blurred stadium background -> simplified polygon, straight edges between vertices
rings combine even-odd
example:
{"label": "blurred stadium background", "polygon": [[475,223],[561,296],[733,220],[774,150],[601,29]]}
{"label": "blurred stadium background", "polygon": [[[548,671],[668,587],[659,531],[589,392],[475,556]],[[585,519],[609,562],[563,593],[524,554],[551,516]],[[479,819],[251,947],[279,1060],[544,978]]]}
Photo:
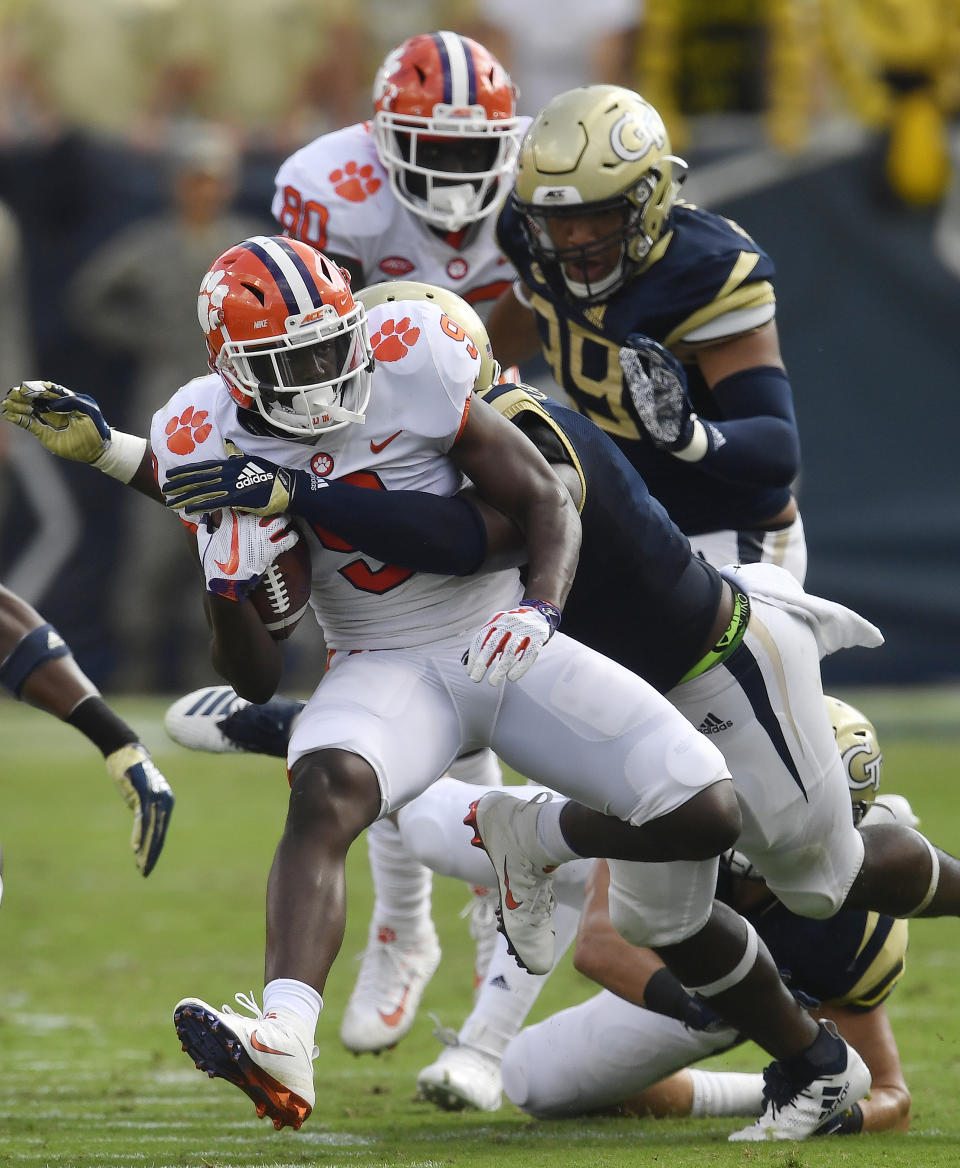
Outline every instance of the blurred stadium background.
{"label": "blurred stadium background", "polygon": [[[777,263],[780,334],[794,388],[805,455],[800,496],[810,551],[808,588],[852,605],[882,627],[889,642],[880,652],[846,653],[825,664],[828,684],[942,684],[960,680],[960,614],[955,581],[960,562],[960,463],[955,454],[960,410],[953,395],[960,347],[960,0],[645,0],[624,4],[615,35],[585,46],[561,17],[584,6],[581,0],[522,4],[511,23],[496,0],[449,3],[324,0],[0,0],[0,260],[0,387],[38,376],[96,395],[114,425],[142,430],[184,368],[205,371],[192,294],[210,259],[253,224],[269,230],[273,172],[285,154],[317,134],[367,116],[372,75],[387,49],[415,32],[448,26],[475,35],[501,55],[528,101],[554,79],[629,83],[658,106],[692,170],[685,197],[737,219]],[[210,679],[192,569],[173,520],[88,469],[58,464],[9,427],[0,436],[0,574],[59,628],[90,675],[108,691],[172,693]],[[313,687],[317,643],[303,628],[291,645],[287,688]],[[568,29],[544,78],[547,43],[554,28]]]}

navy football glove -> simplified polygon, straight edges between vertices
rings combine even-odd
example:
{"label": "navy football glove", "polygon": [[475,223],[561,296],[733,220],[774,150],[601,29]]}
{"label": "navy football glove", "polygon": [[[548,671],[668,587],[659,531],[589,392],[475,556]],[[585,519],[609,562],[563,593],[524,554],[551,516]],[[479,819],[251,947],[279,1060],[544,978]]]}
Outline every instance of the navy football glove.
{"label": "navy football glove", "polygon": [[694,435],[694,416],[687,390],[686,376],[681,364],[663,345],[641,334],[631,334],[619,352],[619,359],[630,400],[640,424],[657,447],[670,451],[681,450],[688,446]]}
{"label": "navy football glove", "polygon": [[240,456],[188,464],[171,471],[162,488],[169,507],[184,510],[187,514],[227,508],[260,516],[280,515],[288,512],[297,476],[302,473],[283,468],[259,457]]}

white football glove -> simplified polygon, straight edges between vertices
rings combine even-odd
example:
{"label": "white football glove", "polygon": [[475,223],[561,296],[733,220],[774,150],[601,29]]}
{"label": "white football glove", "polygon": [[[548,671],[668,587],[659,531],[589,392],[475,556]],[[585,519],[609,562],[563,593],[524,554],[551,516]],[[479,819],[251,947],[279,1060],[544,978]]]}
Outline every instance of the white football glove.
{"label": "white football glove", "polygon": [[520,679],[534,663],[540,650],[552,636],[559,623],[560,613],[555,607],[544,602],[522,601],[517,608],[496,613],[478,631],[463,659],[468,675],[473,682],[480,682],[486,674],[489,685],[498,686],[506,679],[514,681]]}
{"label": "white football glove", "polygon": [[251,514],[225,509],[221,512],[221,521],[215,530],[211,530],[209,517],[201,521],[197,531],[198,551],[205,576],[207,592],[239,602],[247,599],[277,556],[295,545],[299,538],[287,515],[260,518]]}

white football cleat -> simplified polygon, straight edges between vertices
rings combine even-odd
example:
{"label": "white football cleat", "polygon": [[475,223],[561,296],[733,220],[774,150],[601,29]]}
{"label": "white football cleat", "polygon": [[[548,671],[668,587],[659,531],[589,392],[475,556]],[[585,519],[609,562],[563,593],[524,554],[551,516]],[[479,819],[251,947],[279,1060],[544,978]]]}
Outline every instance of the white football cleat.
{"label": "white football cleat", "polygon": [[294,721],[303,708],[305,702],[276,695],[263,705],[253,704],[239,697],[230,686],[210,686],[189,693],[172,704],[165,715],[165,727],[169,736],[176,742],[190,749],[216,753],[245,752],[285,758]]}
{"label": "white football cleat", "polygon": [[360,972],[341,1022],[340,1037],[344,1047],[355,1053],[376,1053],[396,1045],[411,1029],[425,988],[439,965],[441,952],[436,933],[431,922],[428,931],[411,938],[398,936],[388,925],[371,922],[367,948],[362,956]]}
{"label": "white football cleat", "polygon": [[278,1019],[276,1013],[262,1014],[253,996],[237,993],[235,999],[254,1015],[248,1019],[225,1005],[219,1011],[199,999],[185,998],[174,1009],[174,1024],[184,1050],[209,1077],[222,1077],[245,1092],[255,1104],[258,1117],[269,1116],[277,1130],[289,1125],[298,1129],[311,1112],[315,1101],[315,1091],[312,1060],[319,1055],[318,1047],[309,1048],[293,1027]]}
{"label": "white football cleat", "polygon": [[548,791],[529,801],[501,791],[490,792],[473,802],[463,822],[474,829],[473,845],[484,849],[489,856],[498,880],[500,901],[498,917],[510,951],[524,968],[535,974],[546,974],[552,970],[555,962],[555,934],[553,919],[556,900],[553,888],[553,867],[547,862],[537,837],[537,821],[542,805],[551,798]]}
{"label": "white football cleat", "polygon": [[190,749],[216,753],[239,752],[244,749],[226,736],[218,724],[237,711],[252,704],[237,695],[231,686],[207,686],[189,693],[175,701],[168,709],[164,718],[165,729],[173,741]]}
{"label": "white football cleat", "polygon": [[[860,1055],[839,1036],[833,1022],[821,1022],[821,1027],[835,1040],[836,1060],[811,1078],[797,1077],[795,1072],[788,1074],[784,1062],[773,1062],[764,1071],[763,1112],[753,1124],[730,1135],[729,1141],[804,1140],[816,1133],[838,1115],[869,1093],[871,1082],[870,1072]],[[827,1041],[821,1036],[818,1045]]]}
{"label": "white football cleat", "polygon": [[446,1110],[474,1109],[484,1111],[495,1111],[500,1108],[502,1100],[501,1062],[498,1058],[481,1050],[456,1042],[445,1049],[433,1064],[421,1070],[417,1078],[419,1095]]}

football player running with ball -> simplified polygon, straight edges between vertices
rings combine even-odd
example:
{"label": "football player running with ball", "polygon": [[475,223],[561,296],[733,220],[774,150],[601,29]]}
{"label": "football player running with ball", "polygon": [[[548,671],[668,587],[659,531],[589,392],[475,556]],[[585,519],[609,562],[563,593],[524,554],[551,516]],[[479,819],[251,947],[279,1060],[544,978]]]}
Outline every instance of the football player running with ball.
{"label": "football player running with ball", "polygon": [[[271,550],[240,551],[260,511],[285,524],[292,513],[314,552],[313,605],[332,652],[329,670],[297,720],[288,750],[290,809],[268,882],[266,976],[262,1007],[240,994],[250,1017],[187,997],[174,1010],[178,1035],[197,1066],[242,1088],[277,1127],[300,1125],[314,1107],[313,1043],[326,977],[343,939],[345,852],[362,829],[428,789],[465,750],[489,746],[515,769],[568,799],[530,803],[488,794],[470,816],[498,874],[511,941],[529,969],[549,969],[554,954],[548,869],[581,856],[622,860],[611,877],[618,924],[635,943],[651,944],[683,984],[696,988],[726,1020],[769,1052],[798,1089],[786,1108],[790,1138],[803,1138],[835,1111],[867,1093],[870,1076],[855,1050],[811,1019],[782,984],[768,952],[744,918],[713,900],[717,856],[735,843],[744,825],[728,770],[717,748],[649,683],[556,630],[580,546],[580,525],[571,496],[531,441],[473,392],[493,381],[491,355],[435,301],[384,298],[367,313],[327,258],[296,241],[258,236],[217,258],[201,290],[200,313],[215,374],[183,387],[155,417],[151,443],[168,503],[200,518],[198,539],[210,541],[202,516],[237,491],[251,461],[258,467],[260,501],[226,513],[238,540],[205,563],[215,661],[239,694],[257,702],[271,695],[281,676],[281,652],[241,593],[218,586],[226,574],[242,586],[261,572]],[[14,391],[3,411],[43,438],[58,418],[103,436],[89,410],[52,387],[32,419],[20,412],[24,396]],[[489,550],[482,508],[505,517],[523,539],[526,586],[513,566],[473,573]],[[361,495],[392,519],[374,532],[366,555],[353,549],[338,519]],[[643,884],[655,866],[673,860],[666,899],[647,917]],[[418,570],[395,566],[415,532],[432,531]],[[477,491],[478,505],[454,497],[465,474]]]}
{"label": "football player running with ball", "polygon": [[[354,288],[402,277],[451,288],[485,314],[516,276],[494,241],[494,225],[512,180],[520,140],[531,119],[516,115],[516,90],[504,68],[482,44],[448,30],[411,36],[387,55],[373,83],[373,119],[323,135],[292,154],[277,171],[272,211],[284,233],[316,247],[351,274]],[[394,1046],[412,1027],[423,990],[440,962],[440,951],[431,915],[431,874],[407,854],[392,822],[381,819],[365,834],[376,898],[367,945],[354,990],[340,1025],[344,1046],[358,1053]],[[489,896],[482,890],[472,898],[470,930],[477,938],[476,979],[485,974],[495,932]],[[498,762],[488,750],[472,752],[452,764],[452,773],[470,783],[500,782]]]}

